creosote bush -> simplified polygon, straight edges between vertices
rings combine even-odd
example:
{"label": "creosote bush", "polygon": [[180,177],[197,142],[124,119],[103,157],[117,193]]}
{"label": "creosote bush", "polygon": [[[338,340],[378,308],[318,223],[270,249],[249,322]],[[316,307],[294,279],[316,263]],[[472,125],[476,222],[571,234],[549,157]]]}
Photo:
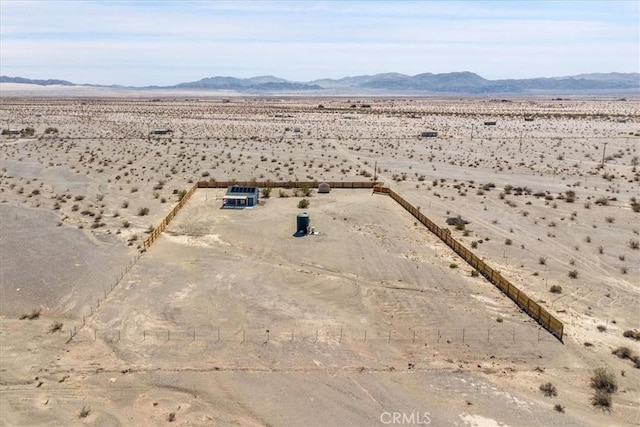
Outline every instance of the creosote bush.
{"label": "creosote bush", "polygon": [[550,397],[557,396],[557,390],[555,386],[550,382],[546,382],[548,383],[541,384],[539,388],[543,393],[545,396]]}

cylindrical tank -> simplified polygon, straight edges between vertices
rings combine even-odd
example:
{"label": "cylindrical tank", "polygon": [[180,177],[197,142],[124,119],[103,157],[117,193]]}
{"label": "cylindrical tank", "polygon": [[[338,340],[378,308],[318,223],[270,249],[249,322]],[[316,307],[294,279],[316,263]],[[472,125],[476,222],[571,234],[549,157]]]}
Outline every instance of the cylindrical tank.
{"label": "cylindrical tank", "polygon": [[308,213],[304,212],[305,213],[298,214],[297,217],[297,229],[296,233],[308,234],[307,233],[309,227],[310,221],[310,219]]}

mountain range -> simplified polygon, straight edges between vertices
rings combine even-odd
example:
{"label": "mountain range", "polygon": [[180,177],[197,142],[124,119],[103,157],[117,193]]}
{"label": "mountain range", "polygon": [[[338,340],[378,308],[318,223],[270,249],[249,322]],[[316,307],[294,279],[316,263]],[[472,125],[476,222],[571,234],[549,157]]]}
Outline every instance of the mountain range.
{"label": "mountain range", "polygon": [[[448,94],[521,94],[556,93],[573,94],[607,92],[640,94],[640,73],[593,73],[562,77],[519,79],[488,80],[474,73],[465,71],[435,74],[431,73],[424,73],[412,76],[399,73],[387,73],[331,79],[327,78],[306,82],[296,82],[272,76],[263,76],[248,78],[224,77],[220,76],[204,78],[197,81],[180,83],[172,86],[163,86],[129,87],[112,85],[106,87],[137,89],[181,89],[231,91],[246,93],[273,93],[292,92],[311,93],[319,95],[324,93],[337,94],[427,94],[431,93]],[[20,77],[0,76],[0,82],[30,84],[45,86],[55,85],[101,87],[105,86],[85,84],[80,85],[64,80],[37,80]]]}

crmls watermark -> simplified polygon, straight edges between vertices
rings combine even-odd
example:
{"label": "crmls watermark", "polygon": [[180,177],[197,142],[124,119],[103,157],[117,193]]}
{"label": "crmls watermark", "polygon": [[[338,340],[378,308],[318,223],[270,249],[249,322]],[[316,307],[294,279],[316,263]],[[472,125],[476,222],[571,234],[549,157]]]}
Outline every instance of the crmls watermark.
{"label": "crmls watermark", "polygon": [[412,411],[413,412],[392,412],[384,411],[380,416],[380,420],[382,424],[389,425],[428,425],[431,423],[430,414],[429,412]]}

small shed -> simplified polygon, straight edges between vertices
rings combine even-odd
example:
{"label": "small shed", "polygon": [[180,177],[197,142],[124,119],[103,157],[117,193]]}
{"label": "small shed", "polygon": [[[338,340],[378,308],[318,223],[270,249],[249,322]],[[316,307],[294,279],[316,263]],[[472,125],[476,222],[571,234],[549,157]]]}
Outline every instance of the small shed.
{"label": "small shed", "polygon": [[243,208],[256,206],[259,202],[259,190],[257,187],[249,186],[238,186],[234,185],[227,188],[226,194],[223,197],[223,208]]}
{"label": "small shed", "polygon": [[495,121],[484,121],[484,125],[487,126],[495,126],[497,122]]}
{"label": "small shed", "polygon": [[330,193],[330,184],[326,182],[323,182],[318,185],[318,193]]}
{"label": "small shed", "polygon": [[436,137],[438,136],[438,132],[436,131],[425,131],[421,133],[421,137],[428,138],[432,137]]}

